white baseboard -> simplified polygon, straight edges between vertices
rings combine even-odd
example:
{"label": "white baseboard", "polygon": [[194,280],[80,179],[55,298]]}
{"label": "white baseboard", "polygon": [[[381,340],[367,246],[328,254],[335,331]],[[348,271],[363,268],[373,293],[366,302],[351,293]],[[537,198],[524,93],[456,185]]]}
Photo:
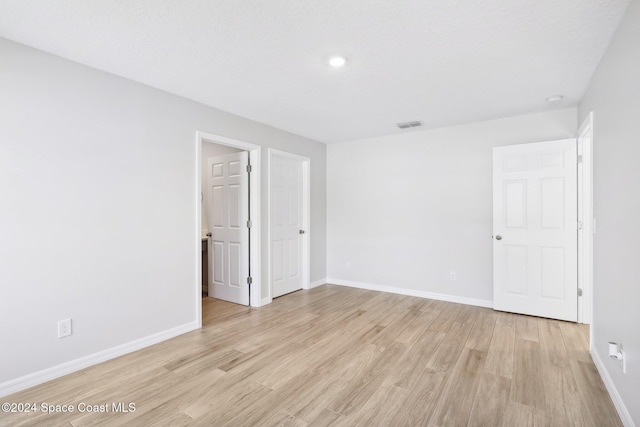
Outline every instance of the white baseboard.
{"label": "white baseboard", "polygon": [[259,306],[263,306],[271,303],[272,302],[272,298],[268,297],[261,299],[261,305]]}
{"label": "white baseboard", "polygon": [[629,412],[626,407],[603,362],[596,350],[591,346],[590,353],[595,365],[606,387],[620,417],[625,427],[637,427],[633,421]]}
{"label": "white baseboard", "polygon": [[199,328],[195,321],[136,340],[73,360],[33,373],[0,384],[0,397],[6,396],[80,370],[158,343]]}
{"label": "white baseboard", "polygon": [[310,289],[323,285],[327,283],[327,279],[325,278],[311,282],[308,289]]}
{"label": "white baseboard", "polygon": [[371,284],[345,280],[328,278],[327,283],[370,290],[392,293],[403,295],[419,297],[450,302],[483,307],[493,308],[493,301],[470,298],[444,294],[434,293],[423,291],[410,289]]}

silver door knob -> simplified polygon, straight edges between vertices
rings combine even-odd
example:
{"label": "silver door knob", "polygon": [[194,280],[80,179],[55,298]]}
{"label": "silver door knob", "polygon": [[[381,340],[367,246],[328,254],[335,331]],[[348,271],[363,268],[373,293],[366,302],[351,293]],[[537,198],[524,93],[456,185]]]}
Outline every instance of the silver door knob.
{"label": "silver door knob", "polygon": [[305,230],[299,230],[299,234],[305,234]]}
{"label": "silver door knob", "polygon": [[502,236],[501,235],[497,235],[496,238],[496,240],[502,240]]}

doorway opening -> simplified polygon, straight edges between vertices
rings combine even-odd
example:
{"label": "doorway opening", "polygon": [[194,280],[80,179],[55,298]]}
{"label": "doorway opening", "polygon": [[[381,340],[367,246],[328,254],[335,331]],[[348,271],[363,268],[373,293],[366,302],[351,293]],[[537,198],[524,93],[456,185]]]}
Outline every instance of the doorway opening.
{"label": "doorway opening", "polygon": [[[207,160],[212,154],[224,157],[239,153],[245,152],[250,168],[250,173],[248,173],[247,204],[250,222],[242,225],[248,229],[248,238],[250,242],[246,260],[250,274],[247,278],[234,276],[233,281],[241,282],[249,288],[250,298],[248,302],[250,306],[259,307],[261,303],[261,278],[260,267],[261,263],[260,248],[260,170],[261,147],[254,144],[217,135],[201,132],[196,132],[196,168],[195,178],[196,198],[198,205],[196,211],[196,227],[195,234],[197,245],[196,269],[195,298],[198,326],[202,327],[202,288],[203,266],[203,259],[201,255],[203,246],[203,236],[209,241],[213,240],[205,234],[209,231],[208,218],[203,218],[204,209],[205,189],[202,183],[203,179],[203,174],[208,166]],[[235,182],[236,187],[241,184]]]}
{"label": "doorway opening", "polygon": [[[494,148],[494,156],[500,154],[494,164],[494,270],[494,307],[498,307],[497,300],[509,311],[574,321],[591,324],[593,296],[592,287],[593,264],[592,259],[592,245],[595,222],[593,215],[592,164],[593,114],[590,113],[580,128],[576,139],[500,147]],[[517,236],[527,229],[527,224],[532,218],[531,224],[540,222],[541,226],[536,239],[527,238],[540,246],[541,259],[532,263],[528,261],[527,249],[523,241],[518,245]],[[543,305],[537,308],[524,291],[520,292],[514,284],[523,283],[530,278],[531,270],[538,281],[546,285],[535,302]],[[543,147],[536,171],[530,178],[525,172],[527,163],[527,147]],[[559,185],[564,178],[549,176],[554,168],[558,170],[571,166],[565,178],[572,183],[565,187]],[[565,315],[543,314],[551,305],[564,303]],[[542,242],[542,234],[563,231],[566,239],[563,244],[557,235],[549,242]],[[544,144],[563,144],[568,145],[564,156],[559,156]],[[540,180],[539,185],[531,187],[531,196],[526,187],[528,178]],[[536,199],[536,210],[529,212],[527,198]],[[508,171],[511,175],[509,180],[496,180],[496,173],[504,175]],[[566,285],[564,295],[557,294],[567,277],[571,278]],[[570,187],[574,191],[573,198],[565,199]],[[504,240],[503,232],[510,232],[511,241]],[[510,295],[509,302],[501,295],[497,291]],[[554,167],[553,156],[561,160]],[[553,207],[554,195],[560,205]],[[512,204],[505,204],[510,194]],[[559,217],[553,218],[559,214],[565,215],[564,220]],[[511,151],[511,158],[502,158]],[[496,280],[503,281],[497,289]],[[526,302],[526,308],[516,308]],[[544,199],[549,206],[545,210]],[[561,259],[553,255],[562,254]],[[570,252],[565,252],[563,245],[567,248]],[[497,173],[496,167],[503,170]],[[535,267],[543,270],[536,272]],[[498,265],[499,261],[506,265]]]}

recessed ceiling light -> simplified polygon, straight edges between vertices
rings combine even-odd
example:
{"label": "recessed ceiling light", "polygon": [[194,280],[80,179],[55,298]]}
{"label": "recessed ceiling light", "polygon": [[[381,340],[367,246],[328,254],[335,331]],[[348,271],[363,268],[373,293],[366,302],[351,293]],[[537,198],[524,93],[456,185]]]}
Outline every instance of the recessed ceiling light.
{"label": "recessed ceiling light", "polygon": [[549,105],[556,105],[562,103],[563,100],[563,96],[559,95],[555,95],[548,98],[546,100]]}
{"label": "recessed ceiling light", "polygon": [[347,58],[343,56],[336,55],[331,57],[330,56],[329,63],[332,67],[339,68],[345,65],[347,61]]}

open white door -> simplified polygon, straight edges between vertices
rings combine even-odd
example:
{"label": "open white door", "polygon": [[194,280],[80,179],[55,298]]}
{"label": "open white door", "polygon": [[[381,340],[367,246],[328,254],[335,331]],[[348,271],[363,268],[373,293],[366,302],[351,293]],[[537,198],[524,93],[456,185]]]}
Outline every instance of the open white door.
{"label": "open white door", "polygon": [[493,149],[493,210],[494,308],[498,310],[571,321],[577,321],[577,164],[576,143],[574,139],[563,140],[499,147]]}
{"label": "open white door", "polygon": [[244,305],[249,305],[249,227],[249,178],[247,169],[249,152],[244,151],[225,155],[207,158],[208,170],[207,206],[209,233],[209,296]]}
{"label": "open white door", "polygon": [[306,231],[303,225],[303,167],[304,161],[297,158],[273,154],[271,158],[270,171],[270,206],[271,268],[272,298],[277,297],[303,288],[303,242]]}

